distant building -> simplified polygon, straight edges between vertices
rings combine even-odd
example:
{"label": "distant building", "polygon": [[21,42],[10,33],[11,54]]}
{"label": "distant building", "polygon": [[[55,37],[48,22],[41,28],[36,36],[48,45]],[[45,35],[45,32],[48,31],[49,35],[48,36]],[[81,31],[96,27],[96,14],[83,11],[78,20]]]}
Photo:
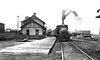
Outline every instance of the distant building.
{"label": "distant building", "polygon": [[77,35],[75,36],[80,36],[78,35],[85,37],[91,37],[91,31],[89,30],[84,30],[80,31],[77,31],[73,33]]}
{"label": "distant building", "polygon": [[20,32],[24,35],[44,35],[46,31],[46,30],[45,26],[44,28],[45,22],[40,19],[36,16],[36,13],[33,13],[35,14],[30,17],[26,16],[28,17],[25,17],[25,20],[21,21],[21,31]]}
{"label": "distant building", "polygon": [[77,33],[81,35],[87,34],[91,34],[91,31],[89,30],[83,30],[82,31],[78,31],[74,32]]}
{"label": "distant building", "polygon": [[6,32],[10,32],[11,30],[11,28],[8,28],[4,31]]}
{"label": "distant building", "polygon": [[15,29],[8,28],[4,31],[6,32],[13,33],[19,33],[19,30]]}
{"label": "distant building", "polygon": [[0,23],[0,33],[4,33],[5,31],[5,24],[4,23]]}

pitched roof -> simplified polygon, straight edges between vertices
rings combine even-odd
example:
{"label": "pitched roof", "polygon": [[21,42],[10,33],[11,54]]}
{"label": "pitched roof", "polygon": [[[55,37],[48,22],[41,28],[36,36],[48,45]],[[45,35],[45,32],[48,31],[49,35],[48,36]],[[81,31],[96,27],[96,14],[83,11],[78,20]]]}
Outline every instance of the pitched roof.
{"label": "pitched roof", "polygon": [[33,15],[27,19],[23,20],[22,22],[24,23],[28,20],[32,18],[34,19],[38,19],[39,21],[43,22],[44,25],[45,23],[45,22],[41,20],[41,19],[36,16],[36,13],[33,14],[35,15]]}
{"label": "pitched roof", "polygon": [[45,22],[41,20],[41,19],[37,17],[35,13],[33,13],[35,14],[30,17],[32,17],[39,20],[45,24]]}
{"label": "pitched roof", "polygon": [[[30,23],[31,20],[28,20],[25,24],[20,27],[22,28],[29,23]],[[43,28],[45,27],[41,25],[40,24],[33,20],[32,21],[34,22]]]}
{"label": "pitched roof", "polygon": [[33,19],[37,19],[42,22],[43,22],[44,25],[46,23],[40,19],[36,16],[36,13],[33,13],[35,14],[30,17],[22,21],[24,24],[20,27],[22,28],[23,27],[32,20],[33,21],[42,27],[44,27]]}

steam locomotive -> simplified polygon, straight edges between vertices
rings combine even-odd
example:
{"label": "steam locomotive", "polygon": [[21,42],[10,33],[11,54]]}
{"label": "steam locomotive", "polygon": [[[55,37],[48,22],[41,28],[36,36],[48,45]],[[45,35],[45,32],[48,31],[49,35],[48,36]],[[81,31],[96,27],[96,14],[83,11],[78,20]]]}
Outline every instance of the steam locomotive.
{"label": "steam locomotive", "polygon": [[63,10],[62,15],[62,25],[58,25],[54,31],[53,30],[53,35],[56,37],[59,42],[65,41],[69,41],[71,36],[71,34],[69,34],[68,29],[68,25],[66,25],[65,26],[64,21],[66,17],[67,16],[71,13],[73,13],[75,16],[76,18],[78,16],[76,12],[71,10],[67,11],[69,10]]}
{"label": "steam locomotive", "polygon": [[71,34],[69,34],[68,29],[68,25],[58,25],[55,30],[54,30],[52,35],[56,37],[59,42],[63,42],[70,41],[70,38]]}

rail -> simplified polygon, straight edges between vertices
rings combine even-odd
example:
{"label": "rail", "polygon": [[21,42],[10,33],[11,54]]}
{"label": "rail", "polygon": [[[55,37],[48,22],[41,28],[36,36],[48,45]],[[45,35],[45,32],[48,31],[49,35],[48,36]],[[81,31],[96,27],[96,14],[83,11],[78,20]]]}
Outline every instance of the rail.
{"label": "rail", "polygon": [[61,44],[61,48],[62,60],[65,60],[64,55],[63,44],[64,43],[59,43]]}
{"label": "rail", "polygon": [[94,60],[94,59],[82,50],[74,44],[70,42],[70,44],[71,44],[84,54],[89,58],[92,60]]}

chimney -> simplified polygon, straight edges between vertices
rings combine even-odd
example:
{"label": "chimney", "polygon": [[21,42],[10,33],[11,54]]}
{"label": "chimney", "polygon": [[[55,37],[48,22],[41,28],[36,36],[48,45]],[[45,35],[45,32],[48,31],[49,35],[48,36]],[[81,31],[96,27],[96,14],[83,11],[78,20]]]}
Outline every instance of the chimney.
{"label": "chimney", "polygon": [[36,16],[36,13],[34,13],[34,16]]}

